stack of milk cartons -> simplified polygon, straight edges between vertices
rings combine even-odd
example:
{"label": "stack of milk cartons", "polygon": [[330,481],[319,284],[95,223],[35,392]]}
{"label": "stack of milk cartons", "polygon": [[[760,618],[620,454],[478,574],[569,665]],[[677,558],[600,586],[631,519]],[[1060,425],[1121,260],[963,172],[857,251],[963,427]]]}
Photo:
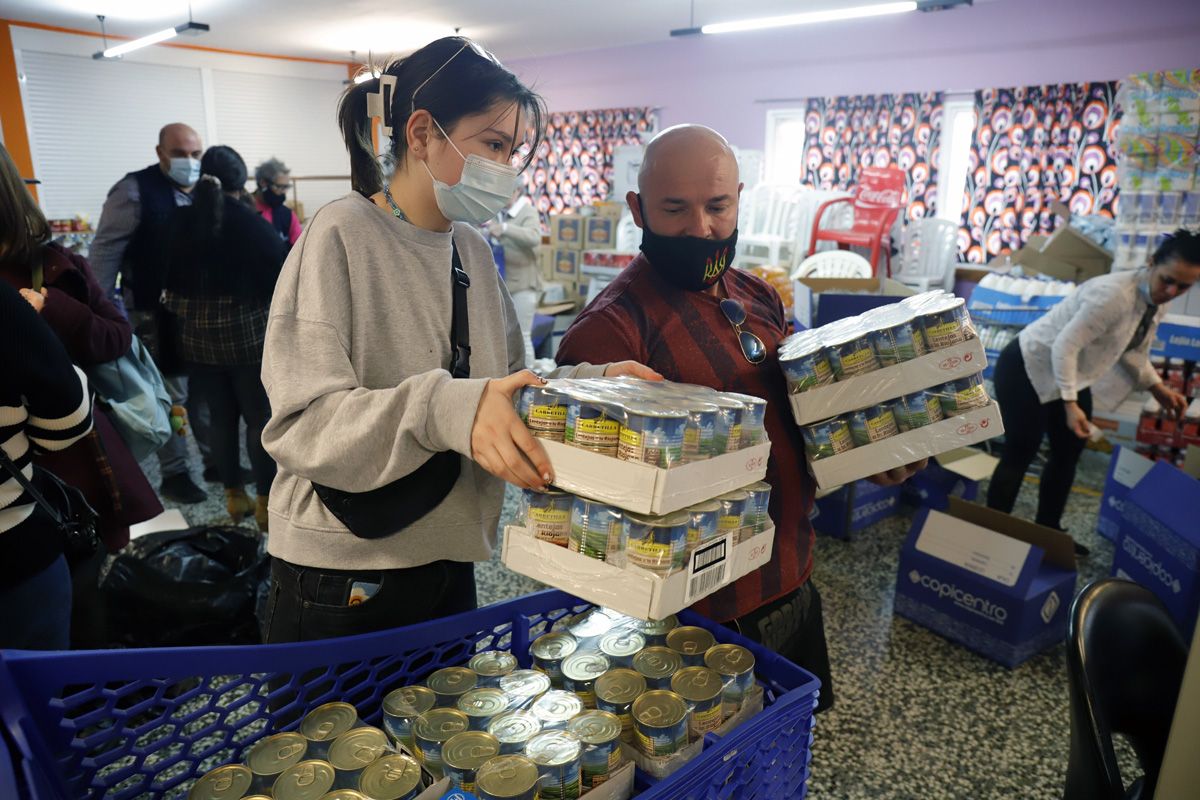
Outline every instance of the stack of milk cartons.
{"label": "stack of milk cartons", "polygon": [[820,489],[831,488],[1003,434],[999,408],[987,394],[982,375],[987,359],[963,300],[945,292],[935,291],[909,297],[902,301],[788,337],[781,345],[779,358],[788,381],[794,417],[804,436],[809,467]]}
{"label": "stack of milk cartons", "polygon": [[519,415],[549,455],[554,473],[554,489],[543,492],[524,490],[519,516],[521,526],[509,528],[504,542],[504,561],[511,569],[638,618],[663,618],[769,561],[775,531],[767,511],[771,487],[763,482],[770,446],[764,427],[766,401],[753,397],[683,384],[620,379],[552,380],[543,386],[527,387],[519,398]]}

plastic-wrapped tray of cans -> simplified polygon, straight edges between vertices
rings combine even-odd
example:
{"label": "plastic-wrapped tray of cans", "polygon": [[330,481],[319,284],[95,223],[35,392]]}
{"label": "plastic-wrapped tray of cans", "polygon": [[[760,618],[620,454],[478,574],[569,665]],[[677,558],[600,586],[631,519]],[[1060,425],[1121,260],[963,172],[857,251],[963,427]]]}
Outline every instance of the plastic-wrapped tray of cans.
{"label": "plastic-wrapped tray of cans", "polygon": [[788,382],[793,415],[800,426],[976,374],[986,368],[986,354],[962,300],[940,290],[917,295],[816,329],[798,332],[781,342],[779,360]]}
{"label": "plastic-wrapped tray of cans", "polygon": [[770,445],[764,427],[766,401],[753,397],[684,384],[620,378],[612,379],[551,380],[544,386],[528,387],[518,396],[518,412],[530,431],[542,441],[555,471],[556,487],[640,513],[666,514],[764,478]]}

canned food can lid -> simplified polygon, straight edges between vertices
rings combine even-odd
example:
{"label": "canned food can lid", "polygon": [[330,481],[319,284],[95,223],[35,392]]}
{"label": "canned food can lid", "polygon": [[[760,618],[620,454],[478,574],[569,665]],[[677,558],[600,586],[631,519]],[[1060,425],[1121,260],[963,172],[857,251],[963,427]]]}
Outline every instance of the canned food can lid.
{"label": "canned food can lid", "polygon": [[614,621],[611,617],[597,609],[592,609],[571,617],[566,623],[565,627],[570,634],[577,638],[589,638],[604,634],[612,628]]}
{"label": "canned food can lid", "polygon": [[744,488],[743,490],[751,493],[767,491],[771,491],[771,485],[764,481],[760,481]]}
{"label": "canned food can lid", "polygon": [[551,660],[560,660],[574,652],[577,647],[577,642],[571,634],[565,633],[547,633],[535,640],[531,647],[531,653],[535,658]]}
{"label": "canned food can lid", "polygon": [[643,622],[641,628],[643,633],[648,636],[663,635],[678,626],[678,620],[676,615],[671,615],[662,620],[647,620]]}
{"label": "canned food can lid", "polygon": [[647,526],[658,527],[672,527],[683,526],[687,524],[690,518],[685,511],[680,511],[661,516],[641,514],[629,512],[625,512],[625,518]]}
{"label": "canned food can lid", "polygon": [[536,764],[527,757],[519,755],[507,755],[493,758],[480,768],[476,776],[476,788],[493,796],[504,797],[515,797],[536,787],[540,776]]}
{"label": "canned food can lid", "polygon": [[273,785],[272,796],[277,800],[318,800],[332,788],[335,776],[333,765],[321,760],[306,760],[290,767],[279,775]]}
{"label": "canned food can lid", "polygon": [[341,789],[329,793],[323,796],[320,800],[372,800],[359,791],[348,789]]}
{"label": "canned food can lid", "polygon": [[717,501],[730,501],[734,502],[746,500],[749,497],[748,492],[742,489],[737,489],[721,495],[716,498]]}
{"label": "canned food can lid", "polygon": [[681,670],[672,677],[671,684],[671,689],[689,702],[705,702],[713,700],[722,694],[724,687],[723,679],[719,673],[707,667],[690,667]]}
{"label": "canned food can lid", "polygon": [[436,694],[427,687],[414,685],[399,688],[386,695],[383,702],[384,713],[392,716],[403,717],[413,717],[418,716],[433,708],[436,704]]}
{"label": "canned food can lid", "polygon": [[612,713],[600,710],[586,711],[569,722],[568,731],[585,743],[591,745],[603,745],[614,741],[619,738],[622,732],[622,724],[620,719]]}
{"label": "canned food can lid", "polygon": [[516,670],[500,679],[500,689],[509,695],[523,698],[536,696],[550,690],[552,683],[548,675],[536,670]]}
{"label": "canned food can lid", "polygon": [[423,740],[433,742],[444,742],[457,733],[467,730],[470,724],[467,715],[457,709],[437,708],[429,711],[419,717],[413,727],[414,735]]}
{"label": "canned food can lid", "polygon": [[645,647],[645,637],[639,632],[623,630],[608,634],[600,640],[600,647],[602,652],[610,656],[628,656],[636,653]]}
{"label": "canned food can lid", "polygon": [[511,653],[504,651],[487,651],[476,655],[469,661],[469,668],[481,676],[494,677],[508,674],[516,668],[517,660]]}
{"label": "canned food can lid", "polygon": [[716,644],[715,637],[706,629],[694,626],[684,626],[675,629],[667,635],[667,645],[676,652],[687,655],[703,654],[710,648]]}
{"label": "canned food can lid", "polygon": [[649,727],[663,728],[678,724],[687,716],[687,705],[684,699],[673,691],[657,690],[645,693],[635,700],[632,707],[632,713],[636,721]]}
{"label": "canned food can lid", "polygon": [[552,690],[544,694],[535,701],[531,709],[540,720],[551,722],[566,721],[581,713],[584,707],[581,699],[573,693],[559,690]]}
{"label": "canned food can lid", "polygon": [[504,713],[498,716],[489,723],[487,732],[497,738],[501,743],[514,743],[526,741],[534,735],[541,731],[541,723],[537,716],[528,711],[518,710]]}
{"label": "canned food can lid", "polygon": [[738,645],[728,644],[719,644],[709,649],[705,655],[705,662],[708,667],[723,675],[735,676],[744,674],[753,670],[755,665],[755,657],[751,651]]}
{"label": "canned food can lid", "polygon": [[500,751],[499,741],[492,734],[476,731],[469,731],[456,734],[443,745],[442,758],[445,764],[453,769],[466,770],[476,770],[490,759],[498,755]]}
{"label": "canned food can lid", "polygon": [[351,704],[343,702],[331,702],[318,707],[305,716],[300,727],[300,733],[311,741],[329,741],[354,727],[358,717],[356,708]]}
{"label": "canned food can lid", "polygon": [[501,689],[489,688],[477,688],[464,693],[458,700],[458,709],[469,716],[482,717],[494,716],[506,710],[509,704],[507,695]]}
{"label": "canned food can lid", "polygon": [[477,683],[478,677],[472,670],[460,667],[449,667],[438,670],[429,676],[426,685],[436,693],[448,695],[461,694],[475,687]]}
{"label": "canned food can lid", "polygon": [[632,703],[635,699],[646,691],[646,681],[644,677],[634,670],[620,668],[610,670],[597,680],[595,686],[597,697],[608,703],[619,704]]}
{"label": "canned food can lid", "polygon": [[375,761],[387,750],[388,740],[383,731],[372,727],[362,727],[347,732],[336,738],[330,748],[328,758],[335,768],[343,770],[359,769]]}
{"label": "canned food can lid", "polygon": [[421,769],[416,760],[405,754],[392,754],[379,759],[363,770],[359,780],[359,789],[374,800],[398,800],[408,795],[421,784]]}
{"label": "canned food can lid", "polygon": [[257,743],[247,756],[245,762],[252,772],[258,775],[275,775],[302,760],[307,748],[307,741],[300,733],[290,732],[269,736]]}
{"label": "canned food can lid", "polygon": [[665,647],[648,647],[634,656],[633,663],[634,668],[645,677],[654,678],[661,678],[671,675],[681,667],[680,655],[675,651]]}
{"label": "canned food can lid", "polygon": [[594,680],[606,672],[609,668],[608,658],[598,653],[576,653],[565,659],[562,664],[563,676],[569,680],[582,682]]}
{"label": "canned food can lid", "polygon": [[710,513],[719,511],[721,507],[720,503],[714,500],[710,500],[691,506],[687,511],[694,513]]}
{"label": "canned food can lid", "polygon": [[579,758],[582,752],[582,744],[577,737],[566,731],[546,731],[530,739],[526,747],[526,755],[537,765],[546,767],[566,765]]}
{"label": "canned food can lid", "polygon": [[240,800],[249,788],[253,779],[253,774],[250,769],[242,765],[227,765],[208,772],[194,784],[188,795],[188,800]]}

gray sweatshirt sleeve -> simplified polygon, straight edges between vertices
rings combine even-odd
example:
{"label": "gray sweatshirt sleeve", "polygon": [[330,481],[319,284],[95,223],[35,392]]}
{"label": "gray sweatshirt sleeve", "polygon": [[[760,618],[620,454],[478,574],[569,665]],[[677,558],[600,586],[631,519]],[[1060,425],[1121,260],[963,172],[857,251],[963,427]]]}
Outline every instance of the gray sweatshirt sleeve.
{"label": "gray sweatshirt sleeve", "polygon": [[291,253],[281,275],[273,303],[265,341],[262,376],[273,414],[262,435],[264,447],[282,467],[306,479],[344,491],[361,492],[377,488],[411,473],[435,453],[449,450],[471,457],[471,429],[487,379],[453,379],[444,368],[406,377],[396,386],[374,389],[363,388],[350,359],[351,301],[346,254],[336,227],[306,232]]}
{"label": "gray sweatshirt sleeve", "polygon": [[89,261],[98,282],[107,297],[112,298],[115,294],[115,287],[125,253],[140,220],[140,201],[136,180],[129,176],[117,182],[110,191],[105,201],[95,236],[89,250]]}

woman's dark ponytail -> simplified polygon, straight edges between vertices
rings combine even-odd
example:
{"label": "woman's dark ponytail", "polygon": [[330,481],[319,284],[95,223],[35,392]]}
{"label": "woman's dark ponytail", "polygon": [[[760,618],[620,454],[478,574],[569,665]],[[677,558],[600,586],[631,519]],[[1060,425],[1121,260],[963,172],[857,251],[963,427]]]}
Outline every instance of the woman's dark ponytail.
{"label": "woman's dark ponytail", "polygon": [[191,232],[194,241],[210,238],[215,239],[220,236],[223,218],[224,200],[222,182],[215,175],[203,174],[193,190],[193,228]]}
{"label": "woman's dark ponytail", "polygon": [[339,102],[337,113],[339,126],[350,157],[351,186],[354,190],[368,197],[382,190],[382,171],[375,153],[375,147],[372,135],[373,120],[368,115],[368,95],[380,92],[380,82],[377,77],[364,82],[351,85],[343,94]]}

